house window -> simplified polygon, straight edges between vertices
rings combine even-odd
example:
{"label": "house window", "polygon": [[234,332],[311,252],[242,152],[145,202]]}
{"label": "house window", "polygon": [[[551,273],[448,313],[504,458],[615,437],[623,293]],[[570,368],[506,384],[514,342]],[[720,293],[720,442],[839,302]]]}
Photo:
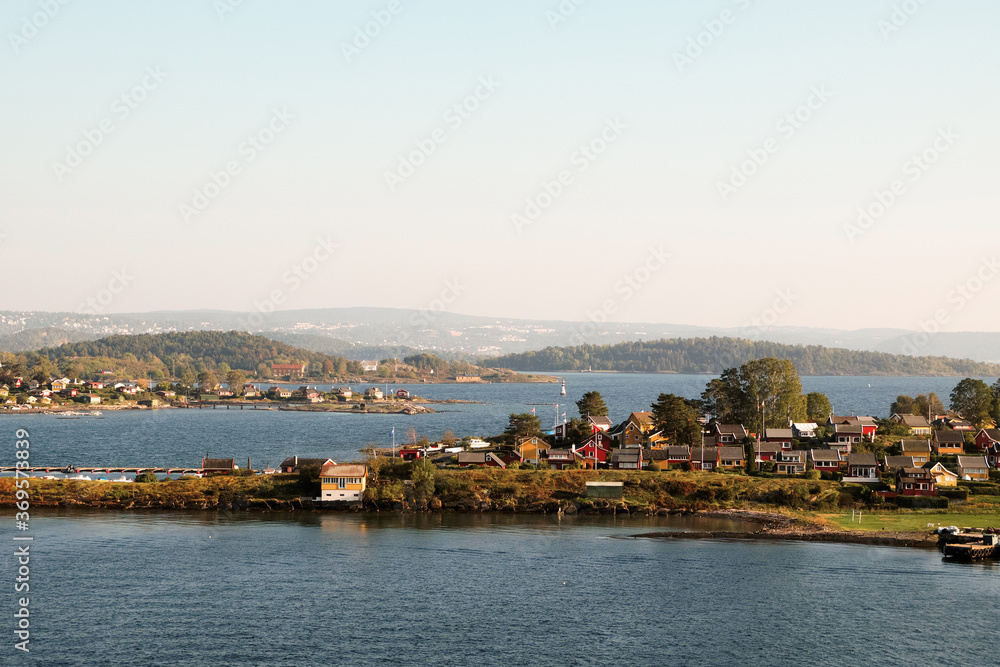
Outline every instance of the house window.
{"label": "house window", "polygon": [[346,478],[337,478],[338,488],[342,489],[346,488]]}

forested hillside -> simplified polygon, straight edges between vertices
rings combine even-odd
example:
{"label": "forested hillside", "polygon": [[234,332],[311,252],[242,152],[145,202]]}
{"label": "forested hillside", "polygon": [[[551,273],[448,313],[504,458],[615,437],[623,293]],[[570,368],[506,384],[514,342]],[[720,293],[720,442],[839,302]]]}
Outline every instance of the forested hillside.
{"label": "forested hillside", "polygon": [[714,373],[757,359],[771,357],[792,360],[801,375],[918,375],[994,376],[1000,374],[1000,365],[941,357],[920,357],[815,346],[790,345],[733,338],[713,337],[630,342],[611,345],[584,345],[569,347],[548,347],[539,351],[504,355],[488,361],[491,365],[522,371],[554,372],[572,370],[594,370],[634,372]]}

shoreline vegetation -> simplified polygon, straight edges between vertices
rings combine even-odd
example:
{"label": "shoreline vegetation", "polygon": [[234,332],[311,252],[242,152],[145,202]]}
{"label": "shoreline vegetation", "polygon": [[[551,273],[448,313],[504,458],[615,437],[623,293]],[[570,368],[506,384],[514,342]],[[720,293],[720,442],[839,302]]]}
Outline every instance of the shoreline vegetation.
{"label": "shoreline vegetation", "polygon": [[[211,511],[282,512],[297,511],[397,513],[428,512],[552,514],[562,516],[610,515],[621,516],[693,516],[747,521],[747,530],[723,531],[650,531],[627,537],[656,539],[749,539],[817,541],[930,548],[937,546],[936,525],[989,527],[1000,525],[993,497],[970,497],[968,504],[948,510],[874,509],[845,491],[836,482],[790,478],[752,478],[744,475],[707,472],[640,472],[569,470],[436,469],[430,489],[416,487],[410,480],[414,464],[377,456],[371,483],[360,506],[338,506],[313,502],[315,481],[306,473],[265,475],[238,474],[200,478],[193,477],[138,483],[31,478],[29,496],[32,508],[86,508],[115,511]],[[586,481],[622,481],[623,497],[619,500],[588,498]],[[14,478],[0,478],[0,506],[15,506]],[[861,513],[863,524],[853,524],[854,512]]]}

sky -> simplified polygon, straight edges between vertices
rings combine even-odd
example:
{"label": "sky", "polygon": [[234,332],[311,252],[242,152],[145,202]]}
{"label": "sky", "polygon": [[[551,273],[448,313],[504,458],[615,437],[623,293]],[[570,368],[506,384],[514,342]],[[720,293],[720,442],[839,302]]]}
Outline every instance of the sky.
{"label": "sky", "polygon": [[255,310],[368,306],[425,309],[432,303],[462,314],[578,321],[599,320],[726,326],[754,325],[965,331],[1000,331],[997,248],[1000,162],[1000,3],[989,0],[635,2],[600,0],[283,3],[261,0],[106,1],[10,0],[0,10],[0,256],[8,278],[0,309],[112,313],[191,309]]}

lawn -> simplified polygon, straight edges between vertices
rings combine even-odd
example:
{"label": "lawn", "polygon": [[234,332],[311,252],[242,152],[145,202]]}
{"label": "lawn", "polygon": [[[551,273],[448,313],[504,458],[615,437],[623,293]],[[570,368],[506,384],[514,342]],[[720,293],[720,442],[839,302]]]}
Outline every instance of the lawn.
{"label": "lawn", "polygon": [[932,510],[921,511],[917,510],[908,512],[862,512],[860,525],[856,518],[852,523],[852,515],[850,511],[833,514],[817,513],[816,517],[830,522],[843,529],[850,530],[888,530],[901,532],[920,531],[929,531],[938,526],[979,527],[1000,527],[1000,512],[981,512],[963,513],[953,512],[949,513]]}

